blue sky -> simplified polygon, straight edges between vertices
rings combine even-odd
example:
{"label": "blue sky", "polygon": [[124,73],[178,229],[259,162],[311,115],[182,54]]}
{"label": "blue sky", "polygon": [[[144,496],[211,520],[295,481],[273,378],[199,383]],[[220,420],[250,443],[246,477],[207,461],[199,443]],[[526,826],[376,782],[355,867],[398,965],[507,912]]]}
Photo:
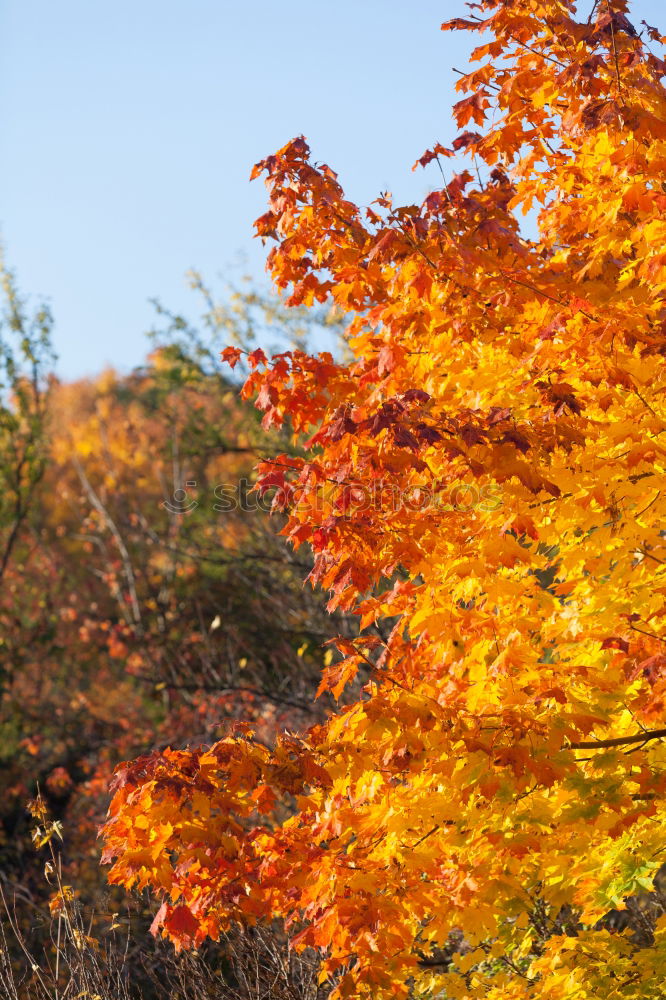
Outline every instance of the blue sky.
{"label": "blue sky", "polygon": [[[0,233],[22,290],[49,300],[56,318],[55,338],[60,371],[66,378],[93,373],[109,363],[124,369],[140,362],[147,348],[143,334],[154,321],[150,297],[194,317],[198,306],[183,277],[188,268],[195,267],[212,283],[224,273],[238,273],[238,255],[245,257],[244,269],[263,281],[264,250],[252,236],[252,221],[264,211],[265,190],[260,182],[248,183],[250,166],[294,136],[305,133],[316,157],[336,169],[350,199],[366,204],[387,188],[399,202],[420,200],[428,190],[428,174],[410,172],[411,163],[434,141],[449,141],[455,133],[450,116],[456,67],[464,68],[469,48],[459,36],[439,32],[441,20],[467,12],[463,0],[339,0],[335,3],[201,0],[2,0],[0,7],[0,101],[3,125],[0,154]],[[663,0],[633,0],[633,19],[658,23]]]}

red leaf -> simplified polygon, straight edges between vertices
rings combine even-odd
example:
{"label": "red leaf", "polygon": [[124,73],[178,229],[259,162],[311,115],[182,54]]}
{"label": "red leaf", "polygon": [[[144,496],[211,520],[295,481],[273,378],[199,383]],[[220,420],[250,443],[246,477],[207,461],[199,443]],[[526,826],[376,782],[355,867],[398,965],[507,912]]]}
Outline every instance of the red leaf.
{"label": "red leaf", "polygon": [[237,348],[229,346],[224,349],[221,353],[221,358],[225,363],[229,364],[232,369],[236,366],[242,354],[241,350]]}
{"label": "red leaf", "polygon": [[256,399],[256,404],[259,409],[265,410],[276,403],[278,399],[278,394],[274,386],[264,382]]}
{"label": "red leaf", "polygon": [[194,936],[199,927],[199,923],[187,905],[179,905],[170,911],[164,921],[164,925],[166,930],[177,939],[191,940]]}
{"label": "red leaf", "polygon": [[420,389],[414,388],[403,393],[402,398],[405,402],[415,402],[426,403],[432,398],[428,393]]}
{"label": "red leaf", "polygon": [[625,653],[629,653],[629,644],[627,640],[621,637],[609,637],[602,642],[601,649],[615,649],[620,650]]}
{"label": "red leaf", "polygon": [[267,359],[264,351],[260,348],[256,349],[248,355],[248,359],[252,367],[255,368],[260,364],[266,364]]}
{"label": "red leaf", "polygon": [[431,149],[426,151],[414,164],[412,168],[413,172],[419,166],[424,167],[428,165],[432,160],[436,159],[438,155],[442,155],[448,157],[452,156],[452,151],[438,143]]}
{"label": "red leaf", "polygon": [[384,344],[379,353],[378,362],[378,372],[380,376],[390,372],[396,367],[396,356],[390,344]]}
{"label": "red leaf", "polygon": [[452,146],[453,150],[457,151],[481,140],[482,138],[481,133],[466,131],[459,136],[453,141]]}
{"label": "red leaf", "polygon": [[507,408],[494,406],[489,410],[488,419],[488,424],[491,426],[511,417],[511,411]]}
{"label": "red leaf", "polygon": [[417,451],[419,447],[418,439],[406,428],[398,425],[393,430],[393,437],[395,444],[399,447],[411,448],[415,451]]}
{"label": "red leaf", "polygon": [[663,674],[666,667],[666,654],[655,654],[639,663],[633,672],[631,677],[632,681],[642,673],[651,684],[654,684]]}
{"label": "red leaf", "polygon": [[490,104],[487,91],[482,89],[453,105],[453,111],[459,126],[465,126],[472,118],[477,125],[483,125],[485,117],[485,110]]}

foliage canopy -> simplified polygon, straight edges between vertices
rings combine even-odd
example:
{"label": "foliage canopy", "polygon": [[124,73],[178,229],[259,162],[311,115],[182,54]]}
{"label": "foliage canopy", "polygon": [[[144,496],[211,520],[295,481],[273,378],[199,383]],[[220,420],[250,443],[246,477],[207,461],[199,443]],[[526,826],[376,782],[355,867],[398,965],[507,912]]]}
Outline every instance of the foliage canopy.
{"label": "foliage canopy", "polygon": [[[207,748],[154,753],[118,769],[104,837],[113,882],[152,888],[164,899],[154,926],[182,946],[195,944],[233,924],[282,916],[293,929],[293,946],[321,949],[323,976],[338,997],[432,995],[461,998],[653,997],[666,975],[665,922],[650,927],[648,944],[611,931],[603,915],[640,889],[649,889],[664,853],[666,638],[665,516],[666,194],[666,63],[651,50],[666,41],[655,28],[632,26],[625,0],[605,0],[582,12],[571,0],[482,0],[443,28],[480,34],[454,113],[460,132],[450,148],[437,144],[418,163],[438,165],[445,180],[420,206],[394,207],[388,194],[363,211],[346,198],[332,169],[312,162],[305,139],[297,138],[256,166],[252,176],[266,175],[270,205],[256,232],[277,242],[268,258],[273,280],[294,306],[332,301],[349,314],[347,360],[291,350],[271,358],[254,350],[244,393],[256,397],[267,428],[287,420],[308,442],[306,456],[282,455],[260,465],[261,482],[289,514],[284,533],[316,554],[311,580],[331,592],[330,606],[358,614],[361,635],[338,643],[343,659],[324,672],[321,688],[340,694],[362,665],[372,673],[359,698],[301,735],[285,733],[269,748],[242,731]],[[391,622],[385,641],[367,632],[377,622]],[[520,214],[537,217],[534,235],[521,231]]]}

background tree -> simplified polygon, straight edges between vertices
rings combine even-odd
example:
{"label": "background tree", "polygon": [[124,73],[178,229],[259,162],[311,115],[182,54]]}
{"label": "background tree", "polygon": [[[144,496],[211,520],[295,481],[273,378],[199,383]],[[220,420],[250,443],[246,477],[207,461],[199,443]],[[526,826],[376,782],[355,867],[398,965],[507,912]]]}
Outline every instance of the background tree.
{"label": "background tree", "polygon": [[[22,538],[22,533],[33,507],[36,492],[45,470],[46,448],[45,433],[48,392],[48,376],[53,358],[50,341],[51,317],[46,305],[39,306],[31,316],[18,291],[14,278],[0,254],[0,278],[4,295],[4,312],[0,325],[0,585]],[[0,612],[0,624],[6,624],[4,607]]]}
{"label": "background tree", "polygon": [[[0,731],[2,763],[0,817],[0,882],[9,901],[15,897],[21,925],[33,950],[49,930],[35,907],[54,890],[43,879],[43,861],[34,855],[25,805],[40,787],[49,815],[64,828],[63,881],[75,885],[81,902],[93,909],[105,935],[108,914],[123,907],[110,896],[98,863],[97,829],[104,816],[109,779],[117,762],[160,747],[213,741],[240,719],[252,722],[268,746],[283,725],[301,726],[324,716],[324,707],[311,703],[323,663],[334,655],[321,647],[329,632],[328,617],[318,595],[302,587],[302,576],[313,564],[304,553],[295,555],[278,535],[280,517],[269,520],[270,494],[261,501],[253,490],[256,460],[280,447],[292,450],[287,436],[262,429],[255,409],[242,401],[215,344],[220,335],[251,347],[254,328],[268,330],[277,307],[251,289],[242,289],[218,304],[208,290],[200,329],[161,308],[146,364],[127,376],[108,370],[97,377],[69,383],[43,379],[48,353],[46,312],[40,315],[43,367],[28,386],[11,355],[7,363],[22,394],[5,398],[2,469],[10,488],[21,465],[21,521],[15,531],[9,504],[5,537],[14,534],[0,596],[2,677]],[[149,994],[152,988],[143,966],[158,959],[134,942],[128,959],[133,987]],[[298,336],[319,326],[323,318],[295,318]],[[20,317],[17,293],[9,286],[11,316]],[[24,350],[36,351],[35,334],[28,332]]]}

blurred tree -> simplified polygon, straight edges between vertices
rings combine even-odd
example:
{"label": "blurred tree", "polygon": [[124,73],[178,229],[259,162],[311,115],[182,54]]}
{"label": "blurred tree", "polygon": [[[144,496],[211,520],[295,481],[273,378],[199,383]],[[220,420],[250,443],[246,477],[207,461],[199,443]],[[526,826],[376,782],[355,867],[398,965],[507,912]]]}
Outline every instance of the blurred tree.
{"label": "blurred tree", "polygon": [[[51,341],[52,318],[46,304],[39,305],[31,315],[18,291],[14,276],[6,266],[3,255],[0,250],[0,280],[4,300],[0,324],[0,585],[22,539],[22,534],[34,505],[37,491],[46,467],[46,420],[50,380],[48,376],[53,360]],[[3,642],[2,633],[8,622],[0,617],[0,650]],[[8,664],[0,659],[0,684]]]}
{"label": "blurred tree", "polygon": [[[161,746],[211,742],[239,720],[249,722],[268,745],[279,727],[302,725],[322,717],[327,703],[312,704],[322,665],[332,657],[321,648],[331,626],[319,596],[301,584],[312,563],[305,554],[294,554],[279,535],[283,516],[266,517],[272,499],[253,492],[255,463],[267,453],[296,450],[287,431],[264,431],[255,408],[239,399],[237,387],[219,362],[218,337],[249,346],[258,326],[279,316],[279,309],[253,291],[230,292],[226,306],[217,303],[197,278],[197,288],[205,298],[205,312],[200,330],[160,307],[161,328],[152,332],[153,348],[142,367],[126,375],[109,370],[94,378],[65,384],[36,372],[31,396],[17,374],[20,404],[7,397],[5,423],[23,429],[18,413],[33,414],[33,439],[25,435],[33,470],[30,516],[22,514],[0,597],[4,683],[1,708],[0,876],[10,889],[35,903],[43,893],[43,880],[30,848],[25,803],[39,783],[53,817],[64,822],[69,877],[87,900],[103,910],[104,876],[99,872],[96,831],[105,810],[109,778],[117,762]],[[13,323],[26,326],[13,292]],[[348,631],[352,626],[340,616],[337,630]],[[42,313],[42,330],[48,330],[48,313]],[[311,331],[322,321],[319,316],[306,327]]]}

